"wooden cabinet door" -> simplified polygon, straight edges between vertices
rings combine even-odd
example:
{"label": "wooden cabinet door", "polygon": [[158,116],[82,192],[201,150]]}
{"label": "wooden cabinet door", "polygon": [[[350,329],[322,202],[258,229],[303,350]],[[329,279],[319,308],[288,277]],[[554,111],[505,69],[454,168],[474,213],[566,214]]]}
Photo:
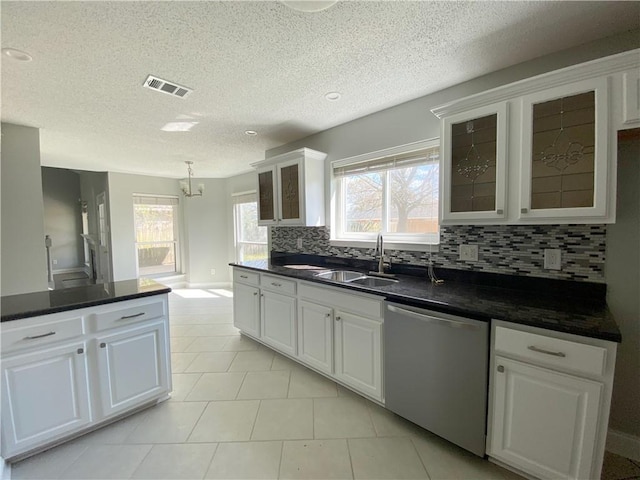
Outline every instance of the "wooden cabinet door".
{"label": "wooden cabinet door", "polygon": [[591,478],[591,472],[603,383],[592,381],[519,362],[498,356],[495,360],[492,421],[488,454],[535,476],[541,478],[566,479]]}
{"label": "wooden cabinet door", "polygon": [[336,311],[334,324],[335,328],[335,370],[336,377],[358,390],[376,399],[382,399],[382,380],[381,337],[382,323],[359,316],[341,311]]}
{"label": "wooden cabinet door", "polygon": [[96,338],[97,346],[97,362],[99,374],[100,400],[103,416],[107,417],[131,408],[170,390],[170,381],[167,361],[169,354],[167,347],[164,321],[157,321],[136,328],[121,329],[116,333]]}
{"label": "wooden cabinet door", "polygon": [[243,332],[255,337],[260,337],[260,324],[259,307],[260,303],[259,288],[235,282],[233,286],[234,292],[234,297],[233,301],[234,307],[234,326]]}
{"label": "wooden cabinet door", "polygon": [[258,170],[258,225],[263,226],[267,226],[274,225],[277,221],[277,211],[276,202],[277,198],[276,191],[276,170],[274,166],[263,168]]}
{"label": "wooden cabinet door", "polygon": [[293,356],[296,356],[296,331],[295,327],[296,317],[296,298],[272,292],[264,291],[261,296],[261,339],[266,343],[283,352]]}
{"label": "wooden cabinet door", "polygon": [[87,354],[84,342],[76,342],[67,345],[45,349],[32,353],[2,358],[2,456],[6,458],[60,437],[87,426],[91,420],[87,371]]}
{"label": "wooden cabinet door", "polygon": [[599,218],[605,220],[613,215],[614,205],[610,205],[611,176],[614,171],[616,149],[610,148],[608,102],[608,85],[606,77],[553,88],[523,97],[522,103],[521,188],[519,218],[524,222],[534,219],[556,219],[560,220]]}
{"label": "wooden cabinet door", "polygon": [[279,204],[278,211],[279,211],[278,220],[279,224],[284,225],[304,225],[303,211],[304,211],[303,199],[304,195],[302,190],[304,187],[302,178],[303,161],[299,160],[294,160],[277,165],[278,177]]}
{"label": "wooden cabinet door", "polygon": [[442,120],[442,187],[441,224],[488,223],[495,223],[505,219],[507,215],[507,163],[506,159],[508,148],[507,103],[503,102],[448,117]]}
{"label": "wooden cabinet door", "polygon": [[329,307],[302,300],[304,301],[300,301],[298,320],[298,355],[303,361],[319,370],[329,374],[333,373],[333,309]]}

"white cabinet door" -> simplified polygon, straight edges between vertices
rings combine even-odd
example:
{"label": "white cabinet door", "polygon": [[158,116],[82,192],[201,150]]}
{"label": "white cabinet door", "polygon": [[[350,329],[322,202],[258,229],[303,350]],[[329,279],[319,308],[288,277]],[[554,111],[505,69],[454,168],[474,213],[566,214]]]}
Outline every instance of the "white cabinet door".
{"label": "white cabinet door", "polygon": [[2,358],[2,457],[7,458],[20,451],[24,451],[60,437],[77,430],[89,424],[91,420],[87,372],[87,356],[84,342],[76,342],[67,345],[46,349],[33,353]]}
{"label": "white cabinet door", "polygon": [[492,423],[488,454],[539,478],[560,479],[590,478],[595,442],[602,388],[603,384],[515,361],[498,356],[495,360]]}
{"label": "white cabinet door", "polygon": [[140,404],[170,390],[170,381],[167,361],[168,355],[164,320],[133,328],[119,331],[113,334],[97,337],[97,362],[99,374],[100,398],[103,416],[107,417]]}
{"label": "white cabinet door", "polygon": [[335,311],[335,343],[336,377],[358,390],[376,399],[382,399],[382,393],[381,334],[382,326],[381,322],[372,320],[359,316],[341,311]]}
{"label": "white cabinet door", "polygon": [[296,298],[272,292],[264,291],[261,297],[261,339],[266,343],[290,355],[296,355],[296,334],[295,330],[296,312]]}
{"label": "white cabinet door", "polygon": [[298,344],[299,356],[303,361],[319,370],[329,374],[333,374],[333,309],[325,306],[305,301],[301,301],[299,306],[298,325]]}
{"label": "white cabinet door", "polygon": [[259,288],[240,283],[234,282],[234,297],[233,301],[234,307],[234,326],[243,332],[255,337],[260,337],[260,326],[259,307],[260,303]]}

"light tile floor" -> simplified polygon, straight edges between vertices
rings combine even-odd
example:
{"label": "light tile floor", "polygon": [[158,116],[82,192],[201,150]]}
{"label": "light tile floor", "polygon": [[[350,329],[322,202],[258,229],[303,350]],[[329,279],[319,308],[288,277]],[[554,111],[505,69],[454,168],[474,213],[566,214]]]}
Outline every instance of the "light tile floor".
{"label": "light tile floor", "polygon": [[230,290],[193,290],[175,290],[170,295],[171,338],[174,391],[170,400],[87,435],[13,465],[11,478],[88,479],[98,478],[147,479],[512,479],[521,479],[516,475],[473,455],[423,430],[356,394],[243,336],[232,326],[232,299]]}

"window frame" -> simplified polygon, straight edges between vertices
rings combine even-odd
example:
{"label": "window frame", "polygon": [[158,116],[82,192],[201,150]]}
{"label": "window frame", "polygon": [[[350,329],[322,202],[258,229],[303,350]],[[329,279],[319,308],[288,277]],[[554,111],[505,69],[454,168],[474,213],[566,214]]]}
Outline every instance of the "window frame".
{"label": "window frame", "polygon": [[[136,261],[136,270],[138,279],[142,276],[146,278],[156,278],[169,277],[183,274],[182,267],[181,240],[181,234],[179,213],[180,207],[180,197],[175,195],[149,194],[145,194],[133,193],[133,200],[134,226],[134,245]],[[137,241],[135,219],[135,204],[150,205],[155,205],[152,203],[139,203],[134,200],[137,198],[160,199],[165,198],[175,200],[176,204],[170,204],[173,208],[173,225],[174,241],[140,242]],[[161,244],[166,244],[173,243],[174,247],[175,269],[170,272],[161,272],[153,274],[141,274],[140,269],[138,253],[138,246],[142,244],[146,245]]]}
{"label": "window frame", "polygon": [[[243,204],[250,203],[256,203],[257,222],[255,227],[269,229],[266,226],[260,225],[259,214],[259,207],[257,194],[256,190],[234,193],[232,195],[233,221],[234,243],[234,257],[236,263],[241,263],[244,261],[240,258],[241,248],[242,244],[257,245],[262,245],[262,242],[244,242],[240,240],[241,236],[241,227],[239,207]],[[263,243],[266,247],[266,254],[265,261],[269,256],[269,232],[267,229],[267,240]],[[248,201],[242,201],[242,197],[252,197],[252,200]]]}
{"label": "window frame", "polygon": [[[335,170],[341,167],[370,162],[387,157],[403,155],[427,149],[440,148],[440,138],[434,138],[372,152],[331,162],[331,212],[330,245],[342,247],[374,247],[378,232],[345,232],[346,217],[344,213],[345,182],[341,181],[341,177],[334,174]],[[438,227],[438,233],[413,234],[401,233],[383,233],[385,240],[385,246],[391,249],[399,249],[413,251],[435,251],[440,242],[440,211],[439,206],[435,210]],[[390,207],[389,180],[388,170],[382,171],[384,187],[382,193],[382,222],[386,229],[388,225]],[[441,176],[441,154],[438,159],[438,176]]]}

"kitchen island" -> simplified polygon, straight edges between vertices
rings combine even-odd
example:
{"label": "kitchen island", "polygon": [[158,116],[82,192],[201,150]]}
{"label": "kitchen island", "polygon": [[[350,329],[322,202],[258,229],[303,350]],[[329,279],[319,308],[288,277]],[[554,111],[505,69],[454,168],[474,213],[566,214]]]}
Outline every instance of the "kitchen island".
{"label": "kitchen island", "polygon": [[2,457],[8,461],[17,460],[112,422],[134,412],[168,398],[171,387],[171,373],[169,339],[168,294],[172,289],[151,280],[135,279],[54,291],[47,291],[2,297],[1,337],[2,355]]}

